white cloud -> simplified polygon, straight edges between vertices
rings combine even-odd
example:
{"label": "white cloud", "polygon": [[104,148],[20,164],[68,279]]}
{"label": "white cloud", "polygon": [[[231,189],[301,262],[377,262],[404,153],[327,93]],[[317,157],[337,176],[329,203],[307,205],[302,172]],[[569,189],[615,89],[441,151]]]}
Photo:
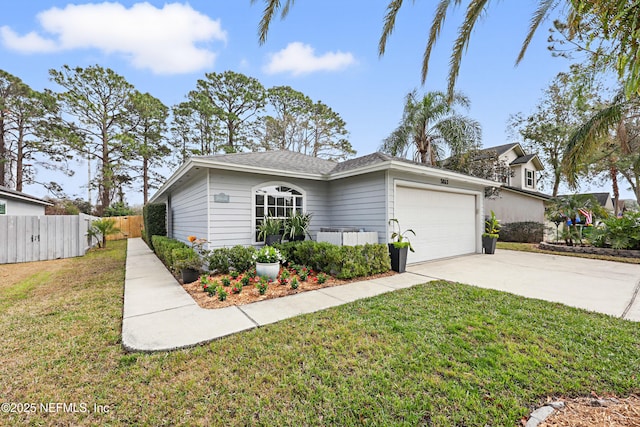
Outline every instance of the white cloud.
{"label": "white cloud", "polygon": [[320,56],[315,55],[314,48],[309,45],[298,42],[293,42],[288,44],[286,48],[270,56],[270,62],[264,67],[264,71],[269,74],[288,72],[295,76],[306,74],[318,71],[338,71],[356,63],[355,59],[351,53],[335,52],[328,52]]}
{"label": "white cloud", "polygon": [[187,4],[171,3],[160,9],[146,3],[136,3],[128,9],[121,4],[104,2],[99,4],[67,5],[64,9],[52,8],[38,14],[38,19],[44,31],[52,35],[49,39],[32,32],[21,37],[7,26],[0,27],[0,38],[6,47],[23,53],[50,52],[79,49],[98,49],[107,54],[119,54],[129,59],[133,66],[140,68],[147,68],[158,74],[174,74],[191,72],[212,67],[216,57],[216,53],[198,44],[219,41],[226,42],[226,33],[222,28],[219,20],[213,20],[207,16],[196,11]]}

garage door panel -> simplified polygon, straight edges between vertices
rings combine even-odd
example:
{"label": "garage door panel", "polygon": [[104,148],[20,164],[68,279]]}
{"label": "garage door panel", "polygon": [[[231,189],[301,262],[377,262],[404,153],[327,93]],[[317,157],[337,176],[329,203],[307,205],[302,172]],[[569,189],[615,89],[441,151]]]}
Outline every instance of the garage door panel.
{"label": "garage door panel", "polygon": [[396,194],[396,216],[403,230],[408,229],[414,229],[416,236],[408,235],[416,252],[408,254],[408,263],[417,262],[471,253],[476,251],[476,215],[475,196],[471,194],[456,193],[398,186]]}

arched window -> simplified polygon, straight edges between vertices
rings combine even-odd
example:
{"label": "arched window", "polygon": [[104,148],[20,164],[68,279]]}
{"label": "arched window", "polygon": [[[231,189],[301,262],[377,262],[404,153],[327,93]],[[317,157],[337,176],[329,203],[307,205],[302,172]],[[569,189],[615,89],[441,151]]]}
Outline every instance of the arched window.
{"label": "arched window", "polygon": [[294,212],[303,213],[304,194],[300,191],[284,184],[274,184],[261,187],[255,190],[254,198],[255,204],[255,223],[254,225],[256,230],[255,239],[258,240],[257,233],[257,227],[261,224],[265,217],[285,219]]}

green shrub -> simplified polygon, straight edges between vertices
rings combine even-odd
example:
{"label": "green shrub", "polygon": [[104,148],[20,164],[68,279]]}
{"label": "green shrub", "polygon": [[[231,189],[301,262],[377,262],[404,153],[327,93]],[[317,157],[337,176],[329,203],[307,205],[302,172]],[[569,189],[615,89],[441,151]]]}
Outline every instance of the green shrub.
{"label": "green shrub", "polygon": [[194,249],[190,247],[177,247],[171,250],[171,268],[174,272],[178,272],[185,269],[189,268],[197,270],[201,270],[202,266],[202,261],[200,257]]}
{"label": "green shrub", "polygon": [[283,255],[291,265],[305,265],[316,271],[330,274],[342,279],[347,279],[381,273],[390,270],[390,259],[387,245],[379,244],[367,244],[363,246],[338,246],[326,242],[302,241],[300,242],[290,242],[274,245]]}
{"label": "green shrub", "polygon": [[169,238],[164,236],[154,235],[152,238],[152,244],[155,252],[159,259],[169,268],[173,268],[173,263],[172,250],[179,248],[187,248],[192,249],[184,243],[174,239]]}
{"label": "green shrub", "polygon": [[228,274],[232,269],[238,272],[248,271],[254,264],[252,256],[256,249],[252,247],[245,247],[241,245],[237,245],[231,248],[219,248],[211,250],[207,258],[210,271],[222,274]]}
{"label": "green shrub", "polygon": [[593,229],[589,238],[592,244],[599,247],[611,247],[615,249],[640,249],[640,212],[627,212],[620,218],[611,217],[603,220],[603,225]]}
{"label": "green shrub", "polygon": [[252,256],[256,249],[251,246],[246,247],[241,245],[236,245],[229,250],[229,264],[235,271],[239,272],[243,272],[249,270],[254,264]]}
{"label": "green shrub", "polygon": [[154,249],[153,242],[153,236],[166,236],[166,206],[163,204],[146,204],[143,209],[143,214],[144,230],[143,237],[152,250]]}
{"label": "green shrub", "polygon": [[544,226],[542,223],[531,221],[527,221],[523,222],[516,222],[504,224],[501,226],[500,233],[500,240],[508,242],[533,243],[539,243],[543,241],[544,230]]}

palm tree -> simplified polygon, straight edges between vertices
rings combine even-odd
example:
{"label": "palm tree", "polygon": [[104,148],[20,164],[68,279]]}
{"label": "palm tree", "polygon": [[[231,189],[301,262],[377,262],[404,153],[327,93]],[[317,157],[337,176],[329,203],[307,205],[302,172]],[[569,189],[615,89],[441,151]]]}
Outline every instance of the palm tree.
{"label": "palm tree", "polygon": [[595,163],[593,157],[600,157],[599,160],[608,159],[610,174],[614,187],[614,195],[617,209],[617,175],[619,171],[616,166],[616,159],[618,155],[627,156],[638,152],[637,132],[630,132],[629,128],[640,119],[640,97],[626,98],[625,91],[621,89],[610,104],[606,105],[598,111],[572,134],[565,149],[563,157],[563,166],[567,176],[568,184],[574,189],[577,185],[579,172],[586,163]]}
{"label": "palm tree", "polygon": [[[588,46],[600,43],[603,50],[597,49],[596,57],[605,54],[610,65],[625,79],[625,92],[628,96],[640,91],[640,49],[638,49],[636,23],[640,18],[640,3],[633,1],[603,0],[594,2],[593,0],[538,0],[538,4],[529,22],[529,28],[516,61],[516,65],[522,60],[533,37],[541,24],[547,20],[552,12],[558,10],[565,22],[567,38],[586,41]],[[490,0],[468,0],[464,18],[458,29],[458,34],[454,42],[450,59],[447,96],[450,102],[454,95],[454,89],[463,55],[467,48],[476,23],[487,14]],[[431,25],[423,57],[422,68],[422,84],[426,81],[432,49],[440,35],[449,10],[462,5],[464,0],[439,0]],[[269,27],[275,15],[279,12],[281,18],[285,18],[295,0],[263,0],[265,5],[259,27],[259,39],[261,44],[266,41]],[[394,30],[397,15],[403,4],[404,0],[388,0],[382,31],[378,44],[378,50],[380,57],[384,55],[388,38]],[[581,51],[588,51],[582,46]],[[259,0],[251,0],[252,4]]]}
{"label": "palm tree", "polygon": [[406,157],[412,148],[414,152],[414,160],[430,165],[436,165],[438,160],[442,159],[447,147],[453,156],[459,155],[471,149],[479,146],[481,135],[480,125],[477,121],[457,113],[454,108],[457,105],[468,107],[470,102],[466,96],[456,93],[451,104],[447,101],[447,96],[444,92],[436,91],[429,92],[420,98],[415,90],[407,95],[402,119],[398,127],[383,142],[381,150],[395,156]]}
{"label": "palm tree", "polygon": [[115,220],[110,218],[102,218],[102,219],[93,221],[87,233],[88,237],[91,239],[96,238],[98,241],[98,246],[106,249],[107,236],[118,233],[120,230],[115,225]]}

